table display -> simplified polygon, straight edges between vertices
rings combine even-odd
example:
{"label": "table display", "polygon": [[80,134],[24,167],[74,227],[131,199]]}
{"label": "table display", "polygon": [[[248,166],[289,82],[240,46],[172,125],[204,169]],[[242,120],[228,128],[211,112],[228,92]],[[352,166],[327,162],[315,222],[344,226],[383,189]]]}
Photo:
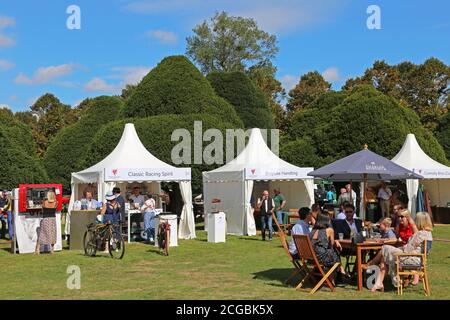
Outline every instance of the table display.
{"label": "table display", "polygon": [[84,250],[83,242],[83,238],[86,230],[87,225],[95,222],[97,217],[100,213],[100,210],[72,210],[70,217],[70,250]]}

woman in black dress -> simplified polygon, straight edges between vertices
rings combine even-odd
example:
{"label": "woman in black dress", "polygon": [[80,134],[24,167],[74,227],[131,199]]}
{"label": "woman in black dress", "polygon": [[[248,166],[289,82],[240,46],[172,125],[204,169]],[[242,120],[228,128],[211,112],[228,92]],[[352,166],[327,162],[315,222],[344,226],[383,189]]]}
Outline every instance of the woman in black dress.
{"label": "woman in black dress", "polygon": [[[317,257],[318,261],[327,269],[331,268],[335,263],[340,263],[340,258],[339,253],[342,249],[340,243],[336,240],[334,240],[334,231],[331,225],[331,221],[329,215],[321,212],[317,215],[317,220],[311,232],[310,237],[312,245]],[[350,277],[346,274],[342,265],[340,265],[340,273],[346,278]]]}

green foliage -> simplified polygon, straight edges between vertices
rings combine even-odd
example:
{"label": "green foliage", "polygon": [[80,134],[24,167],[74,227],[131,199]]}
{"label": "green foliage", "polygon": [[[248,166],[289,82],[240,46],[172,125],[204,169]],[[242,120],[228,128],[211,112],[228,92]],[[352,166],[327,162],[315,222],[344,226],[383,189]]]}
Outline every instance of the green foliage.
{"label": "green foliage", "polygon": [[317,151],[317,155],[326,163],[337,160],[352,153],[361,150],[364,144],[368,144],[370,150],[390,159],[399,151],[408,133],[414,133],[420,145],[427,154],[434,159],[443,163],[447,162],[443,149],[429,131],[422,126],[419,119],[413,111],[400,105],[394,98],[387,96],[368,86],[358,86],[348,93],[328,93],[318,99],[305,110],[296,113],[290,126],[289,139],[311,139],[313,145]]}
{"label": "green foliage", "polygon": [[[221,131],[224,137],[225,129],[232,129],[236,128],[235,124],[222,121],[218,117],[204,114],[199,115],[163,115],[139,119],[129,119],[114,121],[102,127],[95,136],[85,159],[83,166],[86,168],[100,161],[110,153],[115,147],[119,141],[123,131],[125,123],[134,123],[135,127],[140,139],[149,152],[150,152],[159,159],[169,164],[174,165],[171,157],[171,152],[174,146],[180,143],[179,141],[172,142],[171,137],[173,130],[181,128],[186,129],[190,132],[191,138],[191,152],[193,158],[194,149],[194,121],[202,121],[202,126],[203,132],[210,128],[215,128]],[[202,171],[211,170],[217,166],[202,164],[183,164],[175,166],[192,167],[192,184],[194,193],[201,193],[202,179]],[[208,145],[212,142],[203,142],[203,147]]]}
{"label": "green foliage", "polygon": [[276,44],[276,36],[268,34],[259,28],[255,20],[248,18],[230,16],[224,12],[216,13],[209,24],[205,21],[193,29],[195,35],[187,38],[187,55],[200,66],[203,73],[207,74],[213,71],[244,71],[248,65],[266,63],[273,59],[278,51]]}
{"label": "green foliage", "polygon": [[47,181],[47,176],[40,160],[36,155],[36,146],[30,129],[25,125],[17,120],[12,114],[0,113],[0,149],[2,152],[0,158],[0,184],[0,188],[9,189],[16,187],[21,183],[43,183]]}
{"label": "green foliage", "polygon": [[192,114],[203,113],[214,114],[223,118],[224,121],[228,121],[234,123],[239,126],[241,122],[238,117],[232,106],[225,102],[224,100],[220,101],[209,83],[192,63],[185,56],[172,56],[164,59],[153,69],[146,75],[140,83],[133,91],[131,95],[126,102],[124,110],[124,117],[135,117],[142,118],[164,114]]}
{"label": "green foliage", "polygon": [[380,91],[399,100],[401,104],[410,108],[416,112],[425,127],[434,131],[438,124],[438,120],[449,108],[450,86],[450,66],[435,58],[429,58],[422,64],[415,64],[406,61],[396,65],[390,65],[383,61],[375,61],[372,67],[366,70],[363,76],[348,80],[342,89],[350,90],[355,86],[363,84],[368,84]]}
{"label": "green foliage", "polygon": [[436,135],[438,140],[443,147],[445,151],[447,159],[449,159],[450,161],[450,113],[449,111],[446,115],[441,118]]}
{"label": "green foliage", "polygon": [[62,183],[65,189],[70,188],[71,173],[84,169],[83,165],[86,157],[90,156],[88,151],[95,134],[100,128],[109,122],[117,119],[121,112],[123,105],[123,100],[118,97],[100,96],[89,100],[89,105],[83,117],[76,123],[61,130],[51,143],[44,156],[44,163],[49,176],[53,182]]}
{"label": "green foliage", "polygon": [[271,112],[267,104],[265,95],[244,72],[213,72],[206,76],[217,94],[233,105],[237,113],[243,122],[246,128],[265,128],[269,129],[274,128],[274,123]]}
{"label": "green foliage", "polygon": [[300,167],[314,167],[316,168],[321,166],[324,164],[322,159],[317,155],[317,151],[313,144],[311,140],[307,139],[299,139],[291,141],[281,144],[280,151],[280,157],[284,160],[290,163]]}
{"label": "green foliage", "polygon": [[330,91],[331,83],[327,82],[319,72],[315,71],[313,72],[309,72],[301,76],[299,83],[291,90],[289,92],[289,99],[287,105],[286,105],[288,112],[294,112],[302,109],[315,100],[319,96],[323,93]]}

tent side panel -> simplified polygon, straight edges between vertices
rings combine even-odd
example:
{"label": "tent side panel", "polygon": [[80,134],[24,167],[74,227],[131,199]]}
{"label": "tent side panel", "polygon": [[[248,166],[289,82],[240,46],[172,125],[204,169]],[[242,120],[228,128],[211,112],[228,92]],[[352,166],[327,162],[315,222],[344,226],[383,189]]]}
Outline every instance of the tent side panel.
{"label": "tent side panel", "polygon": [[281,192],[286,198],[286,202],[285,211],[287,211],[292,208],[293,209],[298,209],[301,207],[310,207],[311,203],[311,200],[306,188],[305,184],[303,180],[296,181],[270,181],[270,193],[273,197],[273,190],[275,187],[279,187]]}
{"label": "tent side panel", "polygon": [[447,205],[450,201],[450,179],[425,179],[420,182],[425,186],[425,190],[427,190],[429,194],[431,203],[432,206],[447,207]]}
{"label": "tent side panel", "polygon": [[207,214],[212,211],[212,200],[215,198],[222,200],[218,207],[225,212],[227,224],[227,234],[244,235],[244,219],[245,217],[243,193],[244,195],[244,185],[243,181],[237,181],[233,182],[204,182],[203,185],[204,198],[205,216],[205,221],[207,217]]}

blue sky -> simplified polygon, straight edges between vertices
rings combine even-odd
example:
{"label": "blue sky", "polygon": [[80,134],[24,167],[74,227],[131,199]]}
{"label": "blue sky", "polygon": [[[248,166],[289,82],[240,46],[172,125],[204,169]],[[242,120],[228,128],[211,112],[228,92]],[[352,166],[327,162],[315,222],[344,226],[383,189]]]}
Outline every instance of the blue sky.
{"label": "blue sky", "polygon": [[[277,77],[288,90],[297,83],[301,75],[312,70],[317,70],[333,83],[333,88],[339,89],[347,78],[362,74],[376,59],[383,59],[392,64],[407,60],[419,64],[432,55],[448,64],[450,60],[450,2],[443,0],[429,1],[407,0],[386,1],[344,0],[267,0],[107,0],[48,0],[30,1],[20,0],[10,1],[0,0],[0,106],[7,106],[14,111],[25,110],[43,93],[52,92],[65,103],[75,105],[87,97],[118,94],[124,85],[138,81],[165,56],[185,53],[186,37],[192,34],[192,28],[197,24],[213,16],[215,12],[224,10],[230,14],[254,18],[263,30],[277,35],[279,52],[274,62],[278,68]],[[70,30],[66,27],[67,7],[73,4],[81,8],[81,30]],[[369,30],[365,24],[369,15],[366,11],[369,5],[378,5],[381,10],[381,30]]]}

